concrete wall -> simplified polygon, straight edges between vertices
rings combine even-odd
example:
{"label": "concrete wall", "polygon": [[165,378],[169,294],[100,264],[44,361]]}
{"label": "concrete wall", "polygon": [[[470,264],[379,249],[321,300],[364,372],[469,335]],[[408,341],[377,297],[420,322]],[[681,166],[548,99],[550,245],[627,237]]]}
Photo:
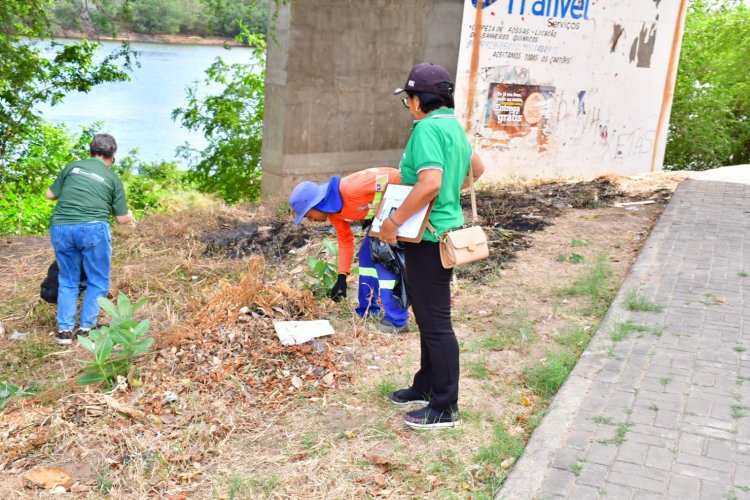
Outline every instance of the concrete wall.
{"label": "concrete wall", "polygon": [[455,75],[463,10],[463,0],[292,0],[291,5],[283,6],[276,21],[276,42],[269,42],[266,82],[262,185],[264,193],[288,192],[301,179],[324,180],[331,176],[379,165],[397,166],[408,137],[412,117],[401,105],[400,98],[392,95],[392,89],[403,85],[410,68],[416,63],[427,61],[442,65]]}

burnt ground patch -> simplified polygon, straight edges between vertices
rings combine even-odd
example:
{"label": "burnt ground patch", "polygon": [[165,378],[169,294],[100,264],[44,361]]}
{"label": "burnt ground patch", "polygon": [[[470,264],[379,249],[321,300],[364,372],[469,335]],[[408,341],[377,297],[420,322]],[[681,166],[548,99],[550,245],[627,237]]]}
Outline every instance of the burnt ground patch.
{"label": "burnt ground patch", "polygon": [[299,225],[286,221],[261,221],[246,223],[228,221],[222,225],[228,228],[206,235],[201,239],[206,245],[205,254],[209,256],[224,256],[232,258],[240,258],[250,254],[262,255],[268,259],[275,260],[282,258],[292,250],[303,247],[313,238],[318,238],[324,235],[328,228],[322,228]]}
{"label": "burnt ground patch", "polygon": [[[483,282],[513,257],[517,252],[530,246],[530,234],[553,224],[555,218],[569,208],[601,208],[620,201],[636,201],[644,199],[653,199],[658,203],[666,203],[671,195],[671,190],[662,189],[636,195],[629,195],[621,191],[616,184],[605,176],[586,182],[568,183],[555,181],[521,186],[493,187],[476,190],[477,206],[481,226],[486,230],[490,243],[490,257],[479,262],[457,268],[456,273],[461,277]],[[206,245],[206,254],[236,258],[259,253],[268,259],[277,260],[282,259],[292,250],[303,247],[309,242],[331,236],[330,226],[295,225],[290,221],[268,219],[249,222],[225,220],[220,231],[203,236],[202,240]],[[471,209],[470,194],[462,193],[461,202],[469,224]]]}

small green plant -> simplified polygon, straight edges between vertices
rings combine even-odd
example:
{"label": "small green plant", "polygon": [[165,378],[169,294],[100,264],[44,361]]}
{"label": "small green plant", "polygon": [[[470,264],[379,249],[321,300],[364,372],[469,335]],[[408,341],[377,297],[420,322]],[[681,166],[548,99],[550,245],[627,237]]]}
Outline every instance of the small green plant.
{"label": "small green plant", "polygon": [[[316,282],[311,285],[311,289],[316,296],[321,297],[325,296],[333,287],[338,277],[338,263],[337,265],[338,249],[337,242],[326,238],[323,242],[323,247],[326,257],[320,259],[314,256],[309,256],[307,261],[310,268],[306,273],[309,276],[315,278]],[[332,261],[327,259],[333,257]]]}
{"label": "small green plant", "polygon": [[573,464],[572,464],[570,469],[572,473],[576,476],[580,476],[582,472],[583,468],[583,464],[579,461]]}
{"label": "small green plant", "polygon": [[732,418],[737,419],[741,418],[746,416],[745,411],[749,408],[747,407],[739,404],[735,404],[731,406],[732,410]]}
{"label": "small green plant", "polygon": [[549,353],[546,360],[541,364],[524,369],[524,374],[526,378],[527,384],[534,392],[543,397],[552,397],[562,385],[575,364],[578,358],[571,352],[565,349],[556,352]]}
{"label": "small green plant", "polygon": [[144,297],[133,304],[124,293],[120,293],[116,304],[103,297],[98,299],[99,304],[111,316],[111,325],[97,330],[92,330],[88,338],[82,336],[78,339],[81,346],[93,355],[94,360],[83,360],[84,367],[83,374],[77,380],[80,385],[98,384],[103,382],[110,388],[117,377],[126,375],[130,370],[134,357],[147,353],[153,343],[153,338],[145,336],[151,323],[148,319],[137,322],[133,319],[134,313],[147,301]]}
{"label": "small green plant", "polygon": [[614,425],[615,423],[614,419],[613,418],[601,415],[597,415],[591,419],[594,423],[608,425]]}
{"label": "small green plant", "polygon": [[604,444],[615,444],[619,446],[624,443],[627,434],[630,428],[633,424],[629,422],[621,422],[618,423],[613,437],[605,440],[600,440],[599,443]]}
{"label": "small green plant", "polygon": [[583,312],[595,316],[602,316],[608,307],[614,295],[610,280],[612,272],[608,260],[607,254],[601,251],[592,263],[588,265],[584,273],[569,286],[558,291],[559,295],[582,296],[588,298],[588,306]]}
{"label": "small green plant", "polygon": [[659,409],[659,407],[654,403],[653,403],[647,407],[653,411],[658,411]]}
{"label": "small green plant", "polygon": [[96,486],[95,490],[99,493],[103,495],[108,495],[114,486],[114,484],[111,478],[109,469],[102,469],[96,479]]}
{"label": "small green plant", "polygon": [[748,272],[747,272],[743,270],[743,271],[738,272],[738,276],[743,278],[748,276]]}
{"label": "small green plant", "polygon": [[628,337],[632,333],[636,333],[648,332],[652,330],[651,327],[635,323],[631,319],[623,322],[619,322],[615,324],[615,331],[611,335],[612,340],[615,342],[621,341]]}
{"label": "small green plant", "polygon": [[747,349],[742,346],[736,346],[732,349],[735,349],[733,350],[739,353],[747,351],[745,350]]}
{"label": "small green plant", "polygon": [[666,376],[664,376],[660,378],[660,381],[661,385],[665,387],[673,380],[672,377]]}
{"label": "small green plant", "polygon": [[592,326],[580,325],[570,322],[565,327],[561,334],[556,339],[557,343],[563,346],[567,346],[573,350],[578,354],[582,353],[590,341],[592,328],[590,327]]}
{"label": "small green plant", "polygon": [[572,239],[571,244],[574,247],[590,246],[593,242],[591,240],[585,239]]}
{"label": "small green plant", "polygon": [[0,410],[2,410],[13,397],[17,397],[23,395],[23,390],[17,386],[9,382],[0,382]]}
{"label": "small green plant", "polygon": [[242,497],[246,493],[250,486],[248,481],[242,475],[238,474],[233,474],[228,478],[229,488],[228,495],[231,500]]}
{"label": "small green plant", "polygon": [[651,301],[634,289],[627,291],[625,299],[627,309],[631,311],[661,312],[664,307]]}
{"label": "small green plant", "polygon": [[379,399],[388,398],[393,392],[397,390],[397,384],[392,380],[381,380],[376,387],[376,393]]}
{"label": "small green plant", "polygon": [[557,262],[563,262],[568,261],[574,264],[578,264],[584,261],[584,257],[581,255],[576,253],[572,253],[568,255],[561,254],[556,257]]}
{"label": "small green plant", "polygon": [[522,437],[510,435],[501,424],[494,424],[491,442],[486,446],[482,446],[474,457],[475,461],[480,463],[499,464],[507,459],[516,459],[521,455],[524,446]]}

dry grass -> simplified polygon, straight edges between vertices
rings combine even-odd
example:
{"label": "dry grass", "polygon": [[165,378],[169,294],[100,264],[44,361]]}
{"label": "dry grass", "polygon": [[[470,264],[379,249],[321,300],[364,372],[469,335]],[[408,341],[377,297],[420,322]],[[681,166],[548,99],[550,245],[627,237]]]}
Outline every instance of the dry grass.
{"label": "dry grass", "polygon": [[[255,259],[229,260],[203,257],[199,238],[233,217],[270,216],[282,212],[279,204],[253,211],[222,208],[144,220],[135,230],[124,228],[115,234],[114,290],[151,298],[140,314],[152,318],[160,347],[156,355],[141,362],[142,386],[113,394],[118,402],[146,413],[133,419],[109,405],[99,396],[62,383],[42,404],[11,405],[0,417],[0,433],[9,432],[0,443],[0,497],[14,499],[38,494],[19,487],[18,475],[37,464],[64,465],[75,478],[79,496],[125,498],[332,498],[390,497],[395,498],[490,498],[502,482],[549,402],[527,385],[523,369],[546,363],[550,352],[580,347],[594,330],[599,318],[588,314],[586,297],[561,296],[558,291],[574,282],[601,251],[606,254],[615,288],[621,281],[662,207],[652,204],[631,212],[615,208],[568,210],[544,231],[530,236],[533,244],[505,269],[499,269],[481,286],[460,279],[454,285],[454,323],[462,350],[461,404],[463,424],[459,429],[435,433],[414,433],[403,426],[400,412],[387,405],[386,395],[408,383],[418,365],[419,345],[417,335],[383,336],[352,314],[353,305],[315,301],[299,290],[305,279],[301,271],[305,252],[287,259],[282,267],[267,267]],[[40,248],[14,262],[0,261],[2,304],[16,301],[0,310],[5,329],[27,328],[36,344],[48,347],[47,331],[54,325],[54,314],[35,298],[44,271],[38,265],[52,259],[50,249]],[[78,348],[62,351],[52,348],[22,353],[17,344],[0,338],[0,375],[14,373],[47,383],[70,378],[82,353]],[[273,346],[270,324],[274,317],[327,317],[338,333],[322,342],[323,352],[310,348],[269,355],[264,346]],[[558,254],[571,252],[573,239],[592,241],[589,246],[574,249],[585,258],[582,266],[555,260]],[[272,312],[240,322],[237,309],[244,304]],[[261,365],[266,381],[237,369]],[[37,364],[32,373],[20,370],[21,354]],[[296,389],[290,381],[296,372],[304,385]],[[178,398],[169,404],[164,391],[173,392]]]}

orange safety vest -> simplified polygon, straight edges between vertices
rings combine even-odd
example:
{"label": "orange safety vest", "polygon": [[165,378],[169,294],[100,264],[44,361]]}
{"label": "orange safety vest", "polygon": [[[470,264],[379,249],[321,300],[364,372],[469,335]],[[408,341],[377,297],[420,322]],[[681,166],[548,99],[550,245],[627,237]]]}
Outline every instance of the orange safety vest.
{"label": "orange safety vest", "polygon": [[343,177],[340,182],[339,189],[343,204],[341,211],[334,214],[328,214],[328,218],[336,230],[338,245],[338,273],[350,273],[354,250],[354,236],[351,230],[350,222],[359,221],[373,217],[375,208],[380,201],[388,183],[400,183],[400,174],[398,169],[387,167],[375,167],[356,172]]}

